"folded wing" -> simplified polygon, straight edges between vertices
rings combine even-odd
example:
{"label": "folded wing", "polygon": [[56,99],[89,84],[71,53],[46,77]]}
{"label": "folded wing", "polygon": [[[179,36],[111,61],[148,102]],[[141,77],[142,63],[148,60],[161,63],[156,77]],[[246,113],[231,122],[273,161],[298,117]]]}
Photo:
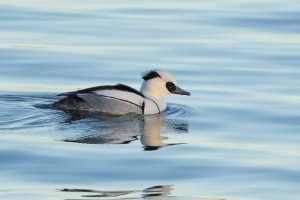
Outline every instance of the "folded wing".
{"label": "folded wing", "polygon": [[71,92],[60,94],[60,96],[67,96],[67,98],[79,98],[83,100],[86,105],[85,107],[90,111],[95,111],[108,113],[118,115],[122,115],[128,113],[133,113],[142,114],[144,107],[144,96],[138,91],[132,88],[125,85],[118,84],[113,86],[110,85],[106,86],[99,86]]}

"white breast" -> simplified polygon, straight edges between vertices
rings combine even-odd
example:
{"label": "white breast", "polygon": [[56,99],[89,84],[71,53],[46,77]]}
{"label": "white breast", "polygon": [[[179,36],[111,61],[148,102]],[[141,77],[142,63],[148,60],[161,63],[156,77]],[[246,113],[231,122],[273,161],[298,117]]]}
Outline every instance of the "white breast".
{"label": "white breast", "polygon": [[144,114],[148,115],[151,114],[155,114],[160,113],[166,110],[166,106],[167,107],[165,102],[162,98],[160,99],[156,99],[150,98],[152,99],[145,97],[145,103]]}

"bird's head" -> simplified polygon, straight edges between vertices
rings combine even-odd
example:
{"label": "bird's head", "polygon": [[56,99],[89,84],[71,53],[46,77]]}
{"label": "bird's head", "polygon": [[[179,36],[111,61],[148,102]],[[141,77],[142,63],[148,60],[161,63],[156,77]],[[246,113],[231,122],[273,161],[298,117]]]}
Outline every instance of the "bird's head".
{"label": "bird's head", "polygon": [[175,94],[186,95],[190,96],[190,93],[180,88],[177,84],[175,79],[172,75],[172,74],[167,71],[159,69],[154,69],[156,70],[145,71],[147,72],[142,73],[142,77],[144,80],[143,85],[142,83],[141,91],[145,96],[149,96],[158,97],[162,95],[171,94]]}

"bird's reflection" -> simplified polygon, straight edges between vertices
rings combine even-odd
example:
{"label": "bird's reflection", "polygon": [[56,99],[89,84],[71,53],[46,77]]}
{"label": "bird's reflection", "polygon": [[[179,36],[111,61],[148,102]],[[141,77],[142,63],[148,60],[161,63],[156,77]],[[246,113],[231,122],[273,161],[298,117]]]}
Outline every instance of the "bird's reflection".
{"label": "bird's reflection", "polygon": [[[144,146],[144,150],[148,151],[152,150],[156,150],[162,147],[164,147],[179,144],[184,144],[182,143],[165,143],[165,142],[168,138],[164,136],[160,135],[162,131],[171,132],[187,132],[188,130],[188,124],[182,121],[176,120],[167,120],[164,115],[160,115],[158,116],[144,116],[142,132],[140,139],[141,142]],[[180,129],[177,127],[181,127]]]}
{"label": "bird's reflection", "polygon": [[144,199],[164,199],[170,197],[167,195],[170,195],[172,190],[173,190],[173,186],[171,185],[159,185],[157,186],[146,188],[143,190],[131,190],[111,191],[98,190],[84,189],[73,189],[65,188],[58,191],[65,192],[80,193],[80,198],[78,198],[78,200],[84,198],[84,199],[93,198],[113,198],[119,199],[116,197],[120,197],[122,200],[127,195],[131,195],[138,194],[139,196],[131,198],[129,199],[140,199],[141,197]]}
{"label": "bird's reflection", "polygon": [[[166,140],[169,139],[161,134],[163,133],[188,133],[188,124],[186,120],[180,119],[169,119],[166,113],[150,116],[131,115],[123,116],[117,116],[105,115],[97,113],[75,112],[67,112],[68,117],[64,123],[71,123],[80,121],[86,119],[93,119],[95,123],[86,124],[90,126],[89,130],[82,135],[74,137],[70,137],[63,140],[66,142],[71,142],[91,144],[126,144],[131,142],[140,138],[140,141],[146,151],[156,150],[163,147],[174,145],[182,144],[184,143],[167,143]],[[84,124],[84,121],[80,122]]]}

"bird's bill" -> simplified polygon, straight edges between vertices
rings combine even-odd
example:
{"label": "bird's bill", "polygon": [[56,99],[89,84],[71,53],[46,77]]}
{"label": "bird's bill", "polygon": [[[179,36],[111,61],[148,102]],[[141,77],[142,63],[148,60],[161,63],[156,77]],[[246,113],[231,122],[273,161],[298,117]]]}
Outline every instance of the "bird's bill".
{"label": "bird's bill", "polygon": [[191,93],[184,90],[177,86],[176,85],[176,90],[171,93],[176,94],[177,94],[190,96],[191,94]]}

